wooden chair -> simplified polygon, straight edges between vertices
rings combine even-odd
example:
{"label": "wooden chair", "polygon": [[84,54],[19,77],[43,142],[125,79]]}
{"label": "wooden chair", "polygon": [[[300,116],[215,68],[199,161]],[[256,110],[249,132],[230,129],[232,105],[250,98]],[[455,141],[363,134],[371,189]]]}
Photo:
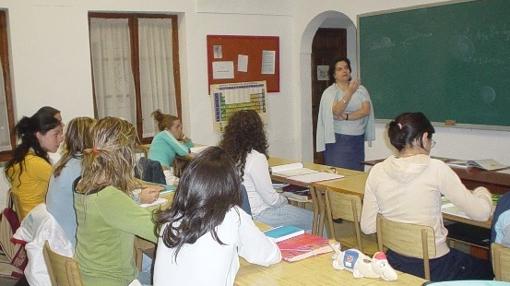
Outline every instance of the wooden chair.
{"label": "wooden chair", "polygon": [[14,209],[20,223],[21,223],[22,220],[21,215],[21,208],[19,202],[18,196],[13,193],[11,188],[8,192],[9,198],[8,206]]}
{"label": "wooden chair", "polygon": [[[378,251],[376,240],[371,237],[363,238],[360,227],[361,209],[361,200],[360,196],[343,193],[328,189],[325,194],[326,204],[326,213],[329,231],[333,239],[337,239],[343,247],[349,248],[354,247],[367,254],[367,255],[371,255],[377,251]],[[353,226],[353,235],[337,238],[334,223],[336,219],[341,219],[344,221],[352,222]]]}
{"label": "wooden chair", "polygon": [[505,281],[510,282],[510,248],[509,248],[497,243],[492,243],[491,246],[492,265],[496,280]]}
{"label": "wooden chair", "polygon": [[435,235],[432,227],[417,224],[397,222],[388,219],[379,214],[377,218],[377,233],[379,250],[384,251],[384,246],[399,254],[411,257],[419,258],[424,260],[424,278],[430,281],[430,269],[429,258],[436,256]]}
{"label": "wooden chair", "polygon": [[80,271],[78,263],[72,258],[60,255],[54,252],[50,247],[47,240],[44,245],[43,252],[44,257],[47,267],[51,282],[52,286],[82,286],[85,284],[82,283]]}

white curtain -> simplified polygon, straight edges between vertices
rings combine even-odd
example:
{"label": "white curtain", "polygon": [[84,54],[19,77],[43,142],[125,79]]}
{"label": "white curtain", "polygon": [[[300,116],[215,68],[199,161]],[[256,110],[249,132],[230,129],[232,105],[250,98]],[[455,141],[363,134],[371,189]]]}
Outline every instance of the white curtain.
{"label": "white curtain", "polygon": [[150,113],[159,108],[162,112],[178,116],[176,100],[173,69],[172,25],[171,19],[161,19],[141,18],[138,26],[139,38],[140,78],[140,83],[143,126],[143,137],[149,137],[155,135],[156,127]]}
{"label": "white curtain", "polygon": [[123,118],[136,125],[136,100],[135,95],[134,80],[131,67],[131,55],[129,29],[127,19],[114,19],[92,18],[90,24],[90,36],[94,87],[96,103],[99,118],[106,116],[114,116]]}
{"label": "white curtain", "polygon": [[4,151],[11,150],[12,148],[10,140],[10,136],[8,119],[7,106],[5,91],[5,85],[4,81],[3,68],[0,63],[0,114],[1,112],[0,119],[0,151]]}

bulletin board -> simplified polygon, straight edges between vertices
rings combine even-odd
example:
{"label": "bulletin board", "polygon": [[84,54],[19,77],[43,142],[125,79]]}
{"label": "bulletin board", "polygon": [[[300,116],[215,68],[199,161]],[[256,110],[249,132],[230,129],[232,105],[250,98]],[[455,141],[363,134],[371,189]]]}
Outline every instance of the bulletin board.
{"label": "bulletin board", "polygon": [[216,132],[222,133],[231,115],[240,110],[252,110],[256,111],[265,123],[267,115],[266,90],[266,81],[257,81],[255,82],[232,83],[224,84],[216,84],[210,86],[211,94],[213,102],[214,116],[214,128]]}
{"label": "bulletin board", "polygon": [[279,92],[280,88],[279,77],[279,37],[269,36],[248,36],[226,35],[207,35],[208,77],[209,86],[215,84],[260,81],[266,81],[267,85],[267,92]]}

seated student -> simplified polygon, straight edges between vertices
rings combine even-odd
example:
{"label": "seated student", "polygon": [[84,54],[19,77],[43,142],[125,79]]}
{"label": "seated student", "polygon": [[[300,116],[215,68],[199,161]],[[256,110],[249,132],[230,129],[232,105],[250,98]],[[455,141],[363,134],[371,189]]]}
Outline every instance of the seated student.
{"label": "seated student", "polygon": [[154,285],[233,285],[236,274],[239,268],[239,261],[238,256],[245,258],[248,262],[266,266],[277,263],[282,259],[278,246],[260,231],[249,216],[241,209],[240,180],[233,163],[227,154],[220,147],[210,147],[193,159],[182,175],[171,208],[157,213],[156,221],[160,235],[157,248],[154,272]]}
{"label": "seated student", "polygon": [[168,169],[173,166],[173,162],[176,156],[188,156],[189,150],[193,145],[190,139],[185,136],[182,130],[182,125],[180,121],[177,117],[168,114],[164,114],[159,110],[157,110],[152,113],[158,124],[159,133],[155,135],[151,143],[148,155],[148,158],[152,160],[159,161],[164,168]]}
{"label": "seated student", "polygon": [[506,193],[500,197],[493,215],[491,229],[491,243],[495,242],[503,245],[510,248],[510,193]]}
{"label": "seated student", "polygon": [[57,162],[50,180],[46,200],[47,209],[53,216],[63,229],[73,246],[75,246],[76,224],[76,214],[74,209],[73,190],[73,183],[81,174],[81,164],[84,149],[92,147],[91,129],[95,121],[94,119],[87,117],[79,117],[70,121],[65,132],[64,143],[64,151],[61,159]]}
{"label": "seated student", "polygon": [[15,128],[17,135],[20,140],[19,145],[15,148],[12,159],[8,161],[5,169],[5,173],[12,187],[13,196],[17,199],[20,209],[16,211],[22,220],[36,205],[44,202],[52,170],[48,152],[56,152],[62,140],[62,127],[61,123],[54,115],[46,109],[42,108],[30,117],[23,117],[17,124]]}
{"label": "seated student", "polygon": [[220,145],[233,159],[239,169],[243,183],[246,189],[252,213],[254,219],[262,222],[274,227],[284,225],[293,225],[301,228],[307,231],[311,231],[312,227],[313,213],[308,210],[290,205],[285,197],[274,190],[270,176],[267,158],[267,150],[268,146],[262,122],[258,114],[252,110],[245,110],[234,113],[230,118],[224,132],[222,141]]}
{"label": "seated student", "polygon": [[[135,235],[151,241],[156,242],[151,212],[147,209],[141,207],[131,198],[139,196],[140,181],[134,178],[135,155],[134,148],[137,141],[137,134],[133,125],[126,121],[118,118],[107,117],[97,121],[92,130],[92,140],[93,148],[85,150],[82,165],[82,176],[77,184],[74,196],[74,203],[77,219],[76,248],[75,257],[80,265],[80,269],[84,285],[99,285],[106,286],[111,285],[126,286],[137,276],[133,255],[133,246]],[[158,197],[160,187],[146,187],[152,190],[152,202]]]}
{"label": "seated student", "polygon": [[[441,194],[467,214],[471,218],[478,221],[484,221],[489,218],[491,211],[491,196],[487,189],[480,187],[471,192],[466,188],[452,169],[442,161],[430,158],[430,152],[435,143],[431,137],[435,131],[430,122],[422,112],[416,113],[403,113],[389,124],[388,133],[391,144],[398,150],[398,154],[391,156],[371,169],[366,184],[361,219],[361,228],[364,233],[371,234],[376,232],[376,218],[378,213],[389,219],[397,221],[431,226],[435,232],[436,256],[431,258],[431,280],[436,281],[462,279],[490,279],[490,268],[488,262],[484,262],[454,249],[449,249],[446,242],[447,230],[443,224],[441,209]],[[404,256],[396,253],[390,249],[387,255],[389,263],[396,269],[404,272],[423,277],[423,260]]]}

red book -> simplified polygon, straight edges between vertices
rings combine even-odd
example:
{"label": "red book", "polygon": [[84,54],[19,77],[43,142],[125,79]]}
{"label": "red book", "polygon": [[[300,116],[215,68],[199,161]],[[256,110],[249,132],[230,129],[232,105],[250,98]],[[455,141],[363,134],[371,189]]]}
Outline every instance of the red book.
{"label": "red book", "polygon": [[313,256],[325,253],[331,252],[333,250],[328,243],[328,240],[322,237],[306,233],[277,243],[282,255],[282,257],[285,261],[292,262],[297,261]]}

